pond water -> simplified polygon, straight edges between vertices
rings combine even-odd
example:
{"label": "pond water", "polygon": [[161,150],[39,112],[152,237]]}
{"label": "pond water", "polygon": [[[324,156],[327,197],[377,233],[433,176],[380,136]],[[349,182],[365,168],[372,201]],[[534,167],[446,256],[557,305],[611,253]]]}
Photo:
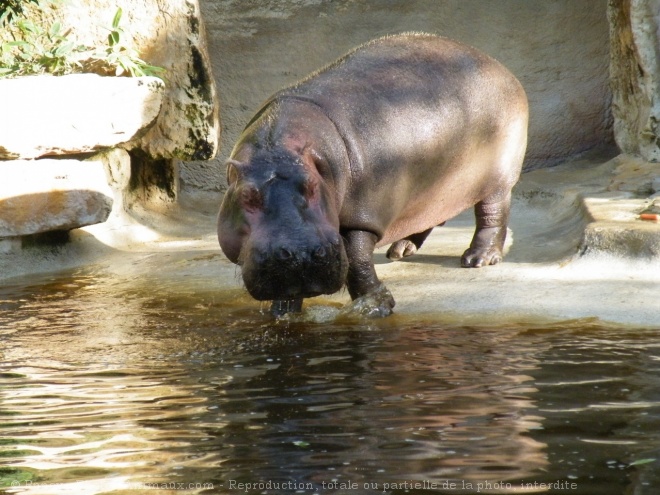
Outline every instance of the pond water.
{"label": "pond water", "polygon": [[386,494],[511,493],[651,494],[660,487],[660,329],[622,329],[584,320],[551,325],[461,326],[427,316],[395,316],[378,321],[274,322],[240,290],[213,291],[211,286],[193,281],[119,280],[99,270],[77,271],[4,283],[0,290],[0,492],[30,494],[144,494],[146,488],[158,493]]}

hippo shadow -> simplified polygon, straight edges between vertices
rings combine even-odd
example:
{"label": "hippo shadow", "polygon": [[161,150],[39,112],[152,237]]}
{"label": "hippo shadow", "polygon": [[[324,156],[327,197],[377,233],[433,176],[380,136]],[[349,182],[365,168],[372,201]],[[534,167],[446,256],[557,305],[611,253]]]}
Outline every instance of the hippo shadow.
{"label": "hippo shadow", "polygon": [[412,256],[395,261],[388,259],[384,253],[375,253],[373,258],[374,262],[374,265],[385,265],[395,263],[406,263],[425,264],[444,267],[442,268],[461,268],[460,257],[461,256],[433,254],[425,254],[422,252],[418,252]]}
{"label": "hippo shadow", "polygon": [[580,207],[578,198],[551,197],[531,200],[514,196],[509,235],[511,242],[505,253],[504,261],[516,263],[553,263],[565,261],[575,257],[582,243],[585,228],[589,221]]}
{"label": "hippo shadow", "polygon": [[[505,245],[504,263],[555,263],[574,258],[581,244],[585,226],[588,221],[579,207],[578,198],[565,198],[547,194],[547,197],[535,198],[514,197],[507,241]],[[417,253],[397,262],[404,263],[417,263],[451,268],[462,269],[460,259],[464,249],[468,248],[475,227],[474,216],[472,210],[467,210],[445,224],[434,229]],[[392,263],[385,255],[387,247],[374,253],[374,263],[378,265]]]}

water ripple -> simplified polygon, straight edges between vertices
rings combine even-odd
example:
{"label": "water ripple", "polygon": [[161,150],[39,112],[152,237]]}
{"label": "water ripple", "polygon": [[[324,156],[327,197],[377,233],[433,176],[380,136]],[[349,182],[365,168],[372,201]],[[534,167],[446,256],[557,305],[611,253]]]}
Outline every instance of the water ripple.
{"label": "water ripple", "polygon": [[[403,482],[435,483],[436,488],[423,493],[456,493],[441,487],[443,483],[511,483],[517,494],[532,490],[522,482],[578,482],[581,493],[651,493],[660,486],[656,459],[660,459],[659,368],[659,330],[626,332],[590,321],[566,322],[560,325],[514,325],[498,328],[447,326],[427,317],[407,318],[396,316],[380,321],[272,321],[240,291],[219,294],[195,284],[155,285],[134,276],[124,280],[100,273],[80,273],[0,288],[0,492],[53,495],[57,493],[138,495],[158,485],[156,493],[237,493],[237,483],[301,483],[309,493],[404,493]],[[359,491],[331,487],[333,482],[358,483]],[[252,493],[286,493],[265,488]],[[481,493],[502,493],[502,489],[482,489]]]}

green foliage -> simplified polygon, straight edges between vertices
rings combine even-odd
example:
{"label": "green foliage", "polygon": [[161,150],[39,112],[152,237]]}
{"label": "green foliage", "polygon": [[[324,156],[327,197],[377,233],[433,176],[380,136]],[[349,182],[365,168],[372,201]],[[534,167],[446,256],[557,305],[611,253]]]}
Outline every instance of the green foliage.
{"label": "green foliage", "polygon": [[111,28],[107,38],[108,44],[104,50],[98,51],[90,58],[91,66],[96,66],[98,71],[108,71],[114,68],[114,73],[118,76],[128,74],[134,77],[145,76],[152,76],[161,77],[164,72],[164,69],[147,64],[131,46],[124,41],[127,37],[125,32],[120,26],[120,22],[122,14],[122,9],[118,8],[113,19]]}
{"label": "green foliage", "polygon": [[14,20],[24,14],[25,7],[30,4],[38,4],[40,0],[0,0],[0,28],[1,28],[9,24]]}
{"label": "green foliage", "polygon": [[60,22],[54,22],[48,27],[32,20],[28,14],[27,3],[31,3],[41,9],[45,3],[52,3],[58,0],[0,0],[0,26],[4,23],[14,35],[12,41],[5,42],[0,45],[0,78],[49,73],[55,75],[62,75],[77,72],[90,72],[106,75],[154,76],[162,77],[164,69],[147,64],[132,47],[124,30],[120,25],[123,10],[118,7],[112,22],[105,47],[90,47],[75,44],[70,38],[71,29],[64,30]]}
{"label": "green foliage", "polygon": [[59,22],[55,22],[46,30],[28,19],[21,19],[14,22],[21,34],[22,39],[5,43],[0,48],[0,76],[19,76],[23,75],[48,73],[59,75],[70,73],[82,67],[78,56],[86,51],[84,46],[76,46],[66,38],[70,31],[62,32],[62,27]]}

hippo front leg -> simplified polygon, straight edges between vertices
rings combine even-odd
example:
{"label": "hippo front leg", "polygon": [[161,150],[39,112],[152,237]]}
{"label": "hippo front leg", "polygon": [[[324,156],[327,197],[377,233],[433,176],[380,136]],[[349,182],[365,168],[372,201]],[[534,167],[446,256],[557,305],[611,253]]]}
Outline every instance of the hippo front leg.
{"label": "hippo front leg", "polygon": [[373,262],[373,252],[378,238],[369,232],[354,230],[343,233],[349,266],[347,277],[347,287],[353,302],[350,306],[350,310],[371,317],[384,317],[390,315],[395,304],[394,298],[377,276]]}
{"label": "hippo front leg", "polygon": [[464,253],[461,259],[461,267],[479,267],[496,264],[502,261],[504,244],[506,239],[511,199],[510,192],[504,200],[490,203],[480,202],[475,205],[476,229],[470,246]]}

